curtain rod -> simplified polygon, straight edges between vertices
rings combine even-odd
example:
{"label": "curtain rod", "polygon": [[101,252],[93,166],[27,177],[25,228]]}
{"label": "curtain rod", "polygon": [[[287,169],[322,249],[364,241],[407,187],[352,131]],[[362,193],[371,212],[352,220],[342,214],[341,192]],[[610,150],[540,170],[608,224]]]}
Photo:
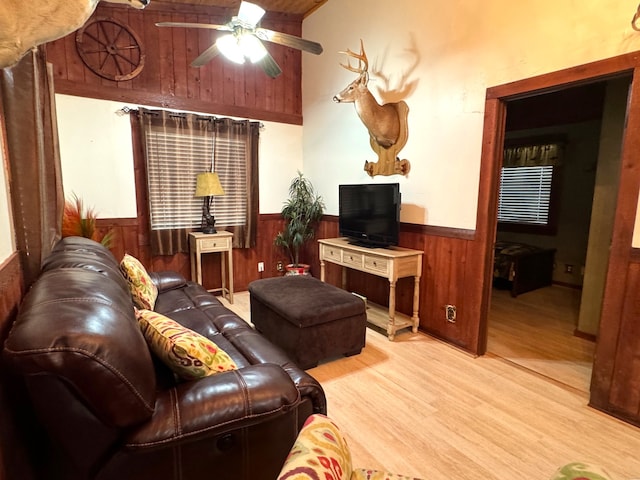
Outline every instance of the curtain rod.
{"label": "curtain rod", "polygon": [[[123,116],[132,113],[138,113],[139,111],[138,109],[127,107],[129,106],[124,106],[114,112],[119,116]],[[221,120],[225,117],[218,117],[214,115],[207,115],[205,116],[201,116],[202,119],[207,120],[211,120],[215,121],[217,120]],[[180,116],[186,115],[189,112],[184,112],[168,111],[171,115]],[[259,128],[264,128],[264,124],[261,122],[259,122]],[[193,114],[197,116],[199,114]]]}

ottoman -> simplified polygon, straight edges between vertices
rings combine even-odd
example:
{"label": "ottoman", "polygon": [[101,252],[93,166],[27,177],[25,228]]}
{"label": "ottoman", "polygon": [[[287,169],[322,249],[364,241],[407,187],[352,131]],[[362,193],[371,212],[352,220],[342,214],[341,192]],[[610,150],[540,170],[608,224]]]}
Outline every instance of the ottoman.
{"label": "ottoman", "polygon": [[270,341],[282,348],[297,365],[303,369],[315,367],[320,360],[339,355],[351,356],[360,353],[365,344],[366,326],[366,308],[363,300],[341,289],[309,276],[286,276],[253,281],[249,284],[251,319],[257,330],[267,337]]}

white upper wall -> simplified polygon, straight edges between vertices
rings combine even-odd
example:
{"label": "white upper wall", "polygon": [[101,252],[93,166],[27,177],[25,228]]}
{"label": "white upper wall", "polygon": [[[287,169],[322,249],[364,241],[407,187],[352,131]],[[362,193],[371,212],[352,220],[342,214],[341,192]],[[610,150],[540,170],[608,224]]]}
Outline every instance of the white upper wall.
{"label": "white upper wall", "polygon": [[116,115],[116,111],[122,107],[122,103],[96,100],[66,95],[56,95],[56,103],[58,122],[64,195],[69,200],[74,194],[81,198],[86,206],[93,208],[99,218],[131,218],[137,216],[133,163],[132,143],[130,121],[128,115]]}
{"label": "white upper wall", "polygon": [[[385,0],[331,0],[306,19],[303,25],[304,37],[320,42],[325,50],[321,56],[303,54],[304,169],[326,200],[328,213],[337,214],[337,186],[341,183],[400,182],[403,199],[401,218],[404,222],[475,230],[485,95],[487,88],[640,49],[640,34],[629,26],[638,3],[618,0],[583,0],[537,0],[533,2],[459,0],[445,2],[438,0],[397,0],[391,3]],[[358,51],[361,37],[369,60],[370,89],[381,103],[404,98],[409,107],[409,139],[399,156],[412,162],[409,176],[369,177],[363,170],[364,160],[378,160],[369,145],[368,134],[351,104],[334,104],[331,98],[357,76],[338,65],[346,59],[337,52],[348,49]],[[379,88],[392,90],[385,100],[377,93]],[[637,226],[634,245],[640,246],[640,234]],[[386,81],[376,71],[387,77]]]}
{"label": "white upper wall", "polygon": [[[63,184],[65,195],[69,199],[73,193],[80,196],[88,207],[93,207],[99,218],[131,218],[137,216],[130,121],[128,115],[116,115],[123,106],[138,107],[117,102],[84,98],[66,95],[56,95],[60,142]],[[260,213],[279,213],[287,194],[290,181],[302,167],[302,127],[263,121],[264,126],[260,134],[259,159],[260,184]]]}
{"label": "white upper wall", "polygon": [[[634,51],[640,50],[640,34],[629,26],[637,4],[620,0],[537,0],[533,2],[458,0],[397,0],[391,4],[384,0],[330,0],[303,22],[304,36],[322,43],[325,51],[321,56],[303,54],[303,80],[304,136],[302,127],[265,122],[260,148],[260,212],[279,213],[290,180],[299,168],[306,173],[326,200],[328,214],[337,214],[337,185],[341,183],[400,182],[403,195],[402,221],[455,228],[475,229],[485,91],[490,87]],[[75,192],[102,217],[132,217],[136,215],[129,119],[114,114],[123,104],[57,95],[65,193]],[[396,93],[383,101],[397,100],[403,90],[409,107],[409,140],[399,155],[412,163],[409,176],[369,177],[363,170],[364,160],[377,160],[368,143],[368,135],[351,105],[333,103],[331,98],[356,76],[338,65],[345,59],[338,51],[358,48],[363,38],[371,69],[388,76],[388,87]],[[0,174],[0,262],[15,250],[4,170]],[[381,77],[372,74],[369,88],[382,101],[377,89],[387,87]],[[640,214],[637,213],[633,247],[640,247]]]}

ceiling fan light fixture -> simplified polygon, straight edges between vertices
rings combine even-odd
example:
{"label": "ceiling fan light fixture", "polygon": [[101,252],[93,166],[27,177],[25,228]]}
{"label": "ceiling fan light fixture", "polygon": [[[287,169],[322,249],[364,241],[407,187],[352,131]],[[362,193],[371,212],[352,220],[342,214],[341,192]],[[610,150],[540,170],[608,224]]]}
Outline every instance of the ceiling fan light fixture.
{"label": "ceiling fan light fixture", "polygon": [[235,35],[233,34],[227,34],[218,38],[216,44],[221,53],[228,59],[238,64],[245,64],[245,56],[241,47]]}
{"label": "ceiling fan light fixture", "polygon": [[238,40],[238,44],[245,57],[248,58],[251,63],[255,63],[261,60],[267,53],[266,49],[260,40],[253,35],[249,34],[241,35]]}
{"label": "ceiling fan light fixture", "polygon": [[243,1],[241,3],[237,18],[241,21],[253,27],[259,22],[266,12],[264,9],[257,5],[249,2]]}

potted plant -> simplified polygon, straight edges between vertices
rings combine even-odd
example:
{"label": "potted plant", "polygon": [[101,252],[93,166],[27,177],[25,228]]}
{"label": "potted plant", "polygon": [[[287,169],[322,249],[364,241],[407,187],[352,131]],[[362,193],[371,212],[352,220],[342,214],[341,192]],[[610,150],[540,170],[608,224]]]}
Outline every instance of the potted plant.
{"label": "potted plant", "polygon": [[321,197],[315,191],[311,182],[298,171],[298,175],[292,179],[289,189],[289,198],[285,201],[281,213],[285,221],[284,230],[278,233],[274,239],[274,245],[283,248],[289,256],[291,263],[286,267],[287,275],[298,274],[308,274],[309,265],[300,262],[299,256],[302,246],[314,237],[314,228],[323,215],[324,203]]}
{"label": "potted plant", "polygon": [[93,208],[84,208],[83,202],[75,193],[72,200],[66,200],[63,213],[61,235],[62,237],[75,236],[85,237],[99,242],[108,248],[111,246],[113,239],[113,231],[111,230],[105,234],[100,232],[97,226],[97,216]]}

